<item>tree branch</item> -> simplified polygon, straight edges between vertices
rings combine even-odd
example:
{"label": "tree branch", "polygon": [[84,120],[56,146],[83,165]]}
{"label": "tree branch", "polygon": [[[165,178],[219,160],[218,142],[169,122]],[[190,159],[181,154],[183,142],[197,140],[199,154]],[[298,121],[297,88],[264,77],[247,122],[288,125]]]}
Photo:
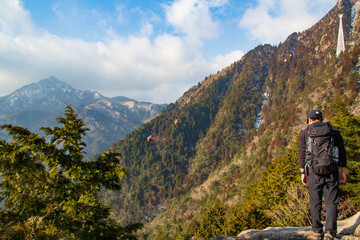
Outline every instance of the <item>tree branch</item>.
{"label": "tree branch", "polygon": [[41,181],[49,185],[53,188],[55,188],[55,186],[44,179],[38,177],[34,175],[33,177],[34,177],[40,181]]}

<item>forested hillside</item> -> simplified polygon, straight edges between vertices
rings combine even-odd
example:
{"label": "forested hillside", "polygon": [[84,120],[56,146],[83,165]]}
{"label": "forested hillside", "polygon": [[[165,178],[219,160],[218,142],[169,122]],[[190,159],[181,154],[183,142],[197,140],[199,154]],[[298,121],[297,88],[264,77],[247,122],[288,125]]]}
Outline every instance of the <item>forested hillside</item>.
{"label": "forested hillside", "polygon": [[[295,214],[284,206],[299,206],[299,199],[305,201],[304,190],[299,184],[296,142],[299,131],[305,127],[306,114],[310,109],[318,108],[323,110],[326,119],[342,130],[349,154],[349,182],[343,186],[342,214],[349,214],[360,209],[359,193],[360,125],[359,113],[360,65],[359,57],[360,51],[360,2],[355,0],[342,0],[319,22],[304,32],[294,33],[278,46],[260,45],[250,51],[239,61],[213,75],[207,77],[189,90],[174,103],[169,105],[155,118],[113,145],[110,149],[124,153],[121,163],[129,172],[122,182],[122,190],[117,192],[109,191],[104,192],[107,203],[112,207],[116,218],[125,223],[137,221],[147,223],[140,234],[143,239],[189,239],[194,235],[199,239],[208,239],[213,236],[235,234],[247,228],[261,228],[271,224],[280,225],[286,223],[294,225],[307,224],[306,202],[298,208],[300,212]],[[346,51],[336,57],[336,44],[340,13],[344,14],[343,20]],[[146,141],[151,134],[153,141]]]}

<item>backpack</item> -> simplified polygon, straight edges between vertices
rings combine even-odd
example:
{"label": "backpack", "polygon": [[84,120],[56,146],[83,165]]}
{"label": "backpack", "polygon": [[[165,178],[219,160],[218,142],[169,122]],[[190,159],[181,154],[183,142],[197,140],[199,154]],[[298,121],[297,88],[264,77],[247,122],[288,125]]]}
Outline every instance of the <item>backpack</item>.
{"label": "backpack", "polygon": [[311,167],[312,171],[316,174],[329,174],[333,173],[338,170],[339,162],[339,148],[335,144],[335,135],[331,125],[327,122],[320,122],[308,126],[307,136],[306,159],[306,168]]}

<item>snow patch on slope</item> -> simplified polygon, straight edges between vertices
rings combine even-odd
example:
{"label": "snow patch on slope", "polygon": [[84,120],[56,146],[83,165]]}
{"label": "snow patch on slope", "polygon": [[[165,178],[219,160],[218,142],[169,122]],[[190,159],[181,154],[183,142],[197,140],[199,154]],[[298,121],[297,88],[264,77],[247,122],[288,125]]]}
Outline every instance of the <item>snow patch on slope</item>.
{"label": "snow patch on slope", "polygon": [[267,102],[269,95],[267,91],[263,94],[262,99],[263,99],[262,102],[261,110],[259,114],[257,115],[254,127],[255,127],[256,131],[258,129],[263,122],[262,110],[264,106]]}

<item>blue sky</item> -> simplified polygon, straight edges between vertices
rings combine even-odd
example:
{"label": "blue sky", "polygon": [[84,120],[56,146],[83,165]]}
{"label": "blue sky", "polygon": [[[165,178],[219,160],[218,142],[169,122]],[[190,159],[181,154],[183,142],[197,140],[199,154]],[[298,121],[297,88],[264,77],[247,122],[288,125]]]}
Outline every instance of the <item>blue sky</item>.
{"label": "blue sky", "polygon": [[125,96],[139,100],[160,103],[175,102],[188,89],[210,75],[238,60],[247,52],[259,44],[269,43],[275,45],[284,41],[289,34],[307,29],[317,22],[336,4],[337,0],[153,0],[0,0],[0,96],[7,95],[24,85],[46,78],[52,75],[78,89],[96,91],[106,96]]}

